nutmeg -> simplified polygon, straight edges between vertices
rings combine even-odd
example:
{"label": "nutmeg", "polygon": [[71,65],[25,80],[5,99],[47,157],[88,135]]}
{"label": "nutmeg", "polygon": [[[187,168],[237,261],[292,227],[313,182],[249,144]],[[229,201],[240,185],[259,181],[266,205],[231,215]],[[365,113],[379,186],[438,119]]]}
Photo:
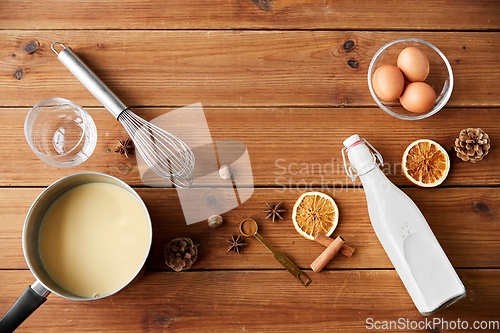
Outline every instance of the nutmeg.
{"label": "nutmeg", "polygon": [[222,216],[218,215],[213,215],[209,217],[207,221],[209,226],[213,228],[219,227],[223,222],[223,220]]}
{"label": "nutmeg", "polygon": [[230,165],[222,165],[220,169],[219,170],[219,175],[221,179],[226,180],[230,179],[232,175],[232,171]]}

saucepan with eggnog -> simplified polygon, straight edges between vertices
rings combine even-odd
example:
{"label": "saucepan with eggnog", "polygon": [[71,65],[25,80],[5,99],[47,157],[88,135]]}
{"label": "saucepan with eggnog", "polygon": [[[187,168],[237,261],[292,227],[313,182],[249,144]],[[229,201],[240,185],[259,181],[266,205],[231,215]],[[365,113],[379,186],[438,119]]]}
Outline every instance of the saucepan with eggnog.
{"label": "saucepan with eggnog", "polygon": [[58,180],[43,191],[31,206],[25,221],[22,238],[24,255],[27,263],[36,280],[34,284],[28,287],[0,321],[0,332],[12,332],[34,311],[45,301],[48,294],[53,293],[70,300],[85,301],[103,298],[114,294],[129,284],[141,271],[149,254],[152,240],[152,227],[148,210],[139,195],[127,184],[113,176],[94,172],[85,172],[71,175]]}

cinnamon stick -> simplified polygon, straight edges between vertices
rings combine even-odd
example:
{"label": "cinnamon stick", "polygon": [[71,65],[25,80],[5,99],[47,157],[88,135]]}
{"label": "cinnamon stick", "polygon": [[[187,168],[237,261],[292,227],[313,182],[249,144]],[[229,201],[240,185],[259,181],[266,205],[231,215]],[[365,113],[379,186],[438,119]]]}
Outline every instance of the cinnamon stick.
{"label": "cinnamon stick", "polygon": [[313,262],[310,266],[313,270],[313,271],[317,273],[321,271],[325,266],[335,255],[340,249],[344,243],[345,242],[343,238],[339,236],[313,261]]}
{"label": "cinnamon stick", "polygon": [[[320,233],[317,233],[314,240],[319,243],[327,247],[334,241],[333,239]],[[344,243],[338,252],[348,257],[351,257],[354,252],[355,249],[345,244]]]}

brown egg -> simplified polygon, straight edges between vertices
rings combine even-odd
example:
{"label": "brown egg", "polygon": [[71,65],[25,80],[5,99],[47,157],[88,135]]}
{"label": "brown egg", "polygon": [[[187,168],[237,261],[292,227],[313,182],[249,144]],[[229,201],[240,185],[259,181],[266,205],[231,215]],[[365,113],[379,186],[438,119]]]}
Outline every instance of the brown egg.
{"label": "brown egg", "polygon": [[397,66],[401,71],[407,81],[412,82],[420,82],[424,81],[427,77],[429,72],[429,63],[428,59],[424,53],[419,49],[415,47],[406,47],[399,55],[397,61]]}
{"label": "brown egg", "polygon": [[433,88],[429,85],[423,82],[414,82],[409,84],[408,84],[402,95],[399,100],[401,104],[406,110],[417,113],[423,113],[429,111],[433,106],[436,100],[436,94]]}
{"label": "brown egg", "polygon": [[382,100],[389,102],[397,100],[401,95],[404,88],[404,79],[403,75],[400,70],[396,67],[391,65],[381,65],[375,72],[372,77],[372,85],[375,92]]}

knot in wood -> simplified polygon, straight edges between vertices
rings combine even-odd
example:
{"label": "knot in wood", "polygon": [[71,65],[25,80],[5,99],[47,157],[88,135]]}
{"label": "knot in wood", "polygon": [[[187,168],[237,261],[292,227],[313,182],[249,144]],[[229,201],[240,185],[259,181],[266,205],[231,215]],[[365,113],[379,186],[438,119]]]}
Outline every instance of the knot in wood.
{"label": "knot in wood", "polygon": [[34,41],[29,43],[25,46],[25,51],[30,54],[33,53],[39,49],[39,45],[38,41]]}
{"label": "knot in wood", "polygon": [[206,202],[210,207],[214,207],[218,205],[218,203],[217,199],[213,196],[209,196],[206,198]]}
{"label": "knot in wood", "polygon": [[253,3],[260,9],[264,11],[270,11],[272,10],[273,0],[252,0]]}
{"label": "knot in wood", "polygon": [[359,66],[359,65],[358,61],[354,60],[348,60],[348,62],[347,62],[350,67],[353,68],[358,68]]}
{"label": "knot in wood", "polygon": [[489,208],[486,204],[479,202],[477,203],[476,203],[475,207],[477,211],[482,212],[486,212],[490,209]]}
{"label": "knot in wood", "polygon": [[126,174],[129,172],[130,172],[130,167],[128,165],[124,164],[120,164],[118,168],[118,169],[121,173]]}
{"label": "knot in wood", "polygon": [[343,49],[347,51],[351,51],[353,50],[355,46],[355,42],[351,40],[347,40],[343,45]]}
{"label": "knot in wood", "polygon": [[154,319],[159,326],[164,327],[171,327],[175,322],[175,320],[173,316],[168,313],[161,313],[155,318]]}
{"label": "knot in wood", "polygon": [[21,70],[16,70],[13,75],[15,79],[20,80],[23,78],[24,74],[23,70],[19,69]]}

